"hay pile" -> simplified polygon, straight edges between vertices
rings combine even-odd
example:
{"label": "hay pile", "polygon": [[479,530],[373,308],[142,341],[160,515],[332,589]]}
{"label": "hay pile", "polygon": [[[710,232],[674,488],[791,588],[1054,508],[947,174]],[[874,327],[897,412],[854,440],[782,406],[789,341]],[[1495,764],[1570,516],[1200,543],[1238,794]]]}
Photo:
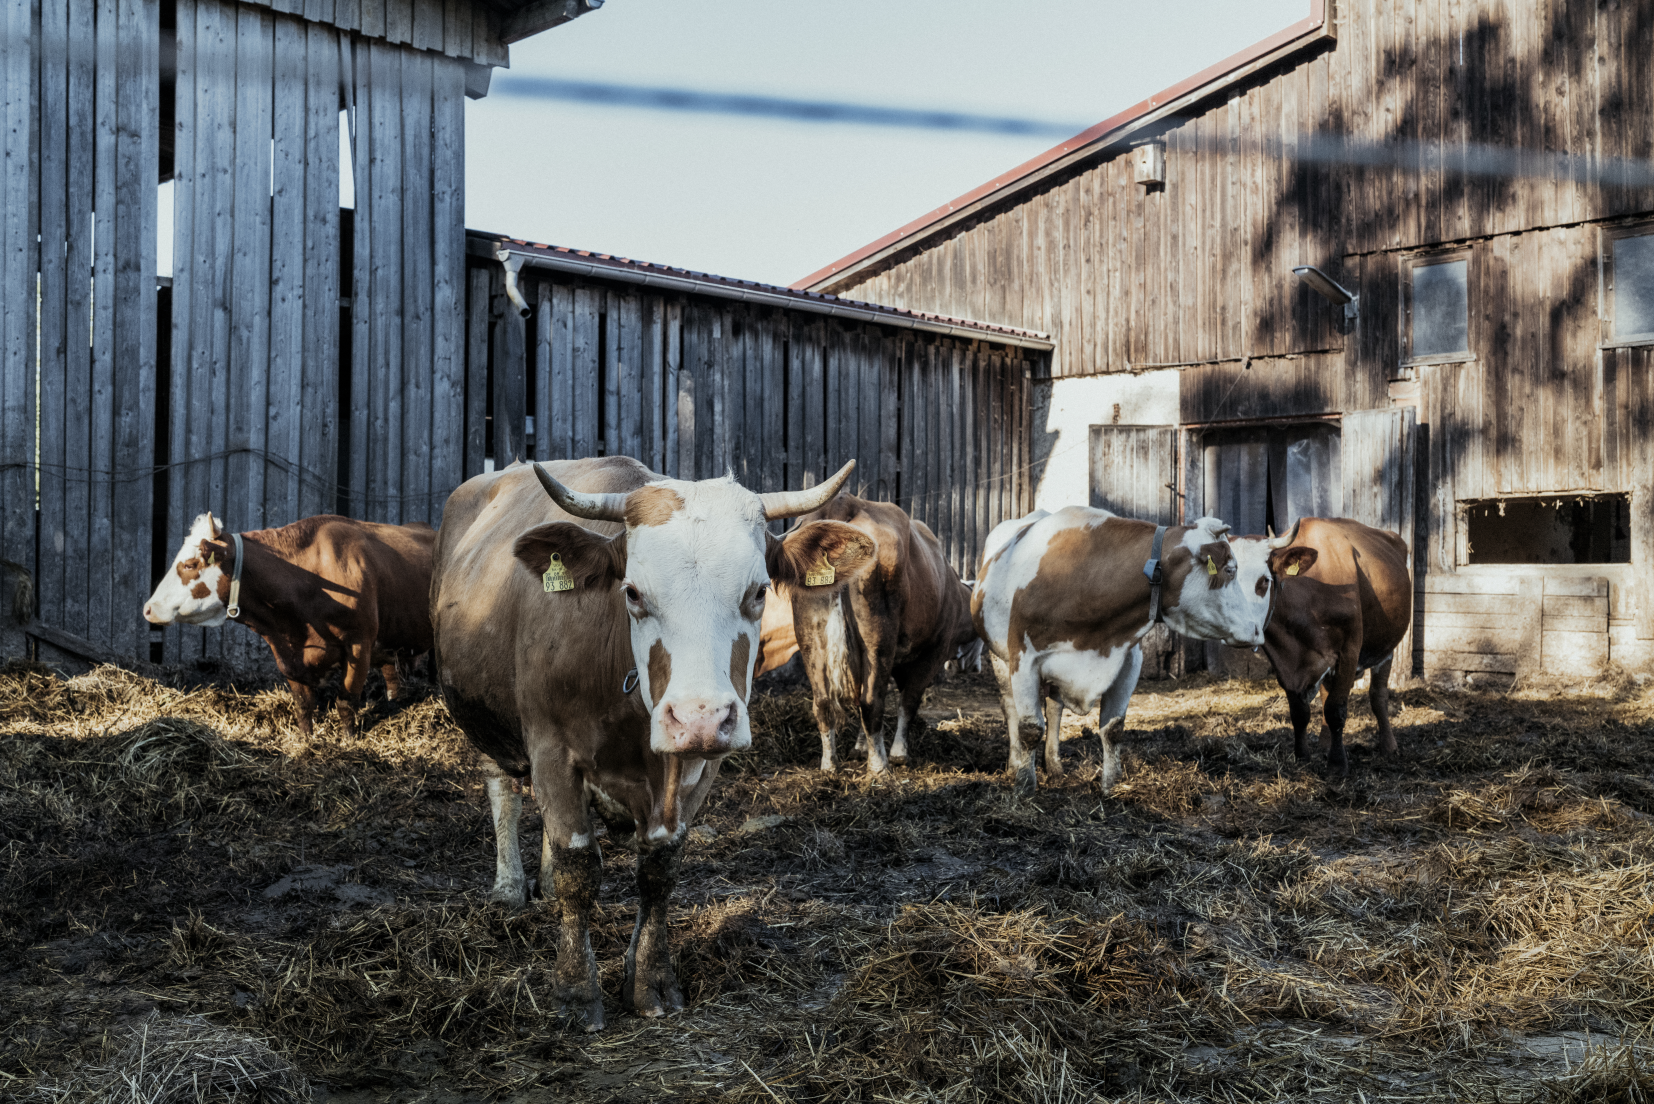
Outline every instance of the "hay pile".
{"label": "hay pile", "polygon": [[166,1021],[154,1013],[136,1026],[127,1040],[105,1064],[84,1068],[65,1078],[39,1087],[40,1098],[63,1104],[311,1104],[310,1083],[297,1069],[259,1040],[216,1028],[195,1016]]}
{"label": "hay pile", "polygon": [[[274,1065],[331,1088],[476,1101],[550,1090],[572,1100],[964,1101],[1380,1099],[1647,1100],[1654,987],[1654,704],[1628,683],[1577,693],[1400,693],[1401,762],[1374,762],[1366,706],[1354,710],[1352,776],[1334,788],[1292,761],[1285,702],[1265,684],[1189,682],[1148,687],[1134,700],[1121,785],[1100,796],[1098,739],[1075,717],[1065,730],[1066,775],[1017,803],[999,774],[1006,748],[991,680],[966,675],[932,692],[912,765],[884,782],[814,771],[821,751],[805,693],[755,699],[755,747],[726,764],[675,898],[674,944],[689,1011],[654,1023],[618,1016],[595,1038],[564,1029],[550,1012],[556,927],[540,905],[515,913],[483,903],[493,859],[477,761],[432,697],[371,708],[361,740],[344,742],[330,724],[305,741],[283,690],[172,689],[107,668],[73,680],[16,666],[0,673],[0,1079],[9,1091],[98,1093],[75,1070],[129,1076],[136,1058],[111,1041],[184,1023],[228,1048],[261,1039]],[[592,939],[613,1011],[635,903],[632,855],[611,847]]]}

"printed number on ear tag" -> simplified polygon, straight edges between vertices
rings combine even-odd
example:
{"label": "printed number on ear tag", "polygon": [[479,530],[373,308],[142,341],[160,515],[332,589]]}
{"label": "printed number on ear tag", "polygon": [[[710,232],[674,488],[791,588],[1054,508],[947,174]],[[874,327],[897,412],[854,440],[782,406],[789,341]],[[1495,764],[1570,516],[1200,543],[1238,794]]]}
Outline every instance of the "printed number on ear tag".
{"label": "printed number on ear tag", "polygon": [[805,580],[806,586],[819,586],[833,584],[836,579],[836,570],[823,553],[822,558],[817,566],[806,573]]}
{"label": "printed number on ear tag", "polygon": [[1299,564],[1295,562],[1286,567],[1285,574],[1289,576],[1296,576],[1299,572]]}
{"label": "printed number on ear tag", "polygon": [[550,559],[548,567],[543,576],[543,588],[546,593],[561,591],[568,591],[574,589],[575,584],[568,570],[562,563],[560,554],[552,553]]}
{"label": "printed number on ear tag", "polygon": [[1218,569],[1213,558],[1209,556],[1207,562],[1207,570],[1209,575],[1216,575]]}

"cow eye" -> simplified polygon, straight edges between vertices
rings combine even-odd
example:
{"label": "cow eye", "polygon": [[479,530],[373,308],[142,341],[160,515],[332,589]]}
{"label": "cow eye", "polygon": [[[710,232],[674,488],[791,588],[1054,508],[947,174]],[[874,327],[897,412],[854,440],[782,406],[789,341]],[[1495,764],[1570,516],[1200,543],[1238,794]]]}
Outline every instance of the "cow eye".
{"label": "cow eye", "polygon": [[627,583],[624,588],[625,596],[630,603],[642,605],[642,598],[641,594],[636,587],[629,583]]}

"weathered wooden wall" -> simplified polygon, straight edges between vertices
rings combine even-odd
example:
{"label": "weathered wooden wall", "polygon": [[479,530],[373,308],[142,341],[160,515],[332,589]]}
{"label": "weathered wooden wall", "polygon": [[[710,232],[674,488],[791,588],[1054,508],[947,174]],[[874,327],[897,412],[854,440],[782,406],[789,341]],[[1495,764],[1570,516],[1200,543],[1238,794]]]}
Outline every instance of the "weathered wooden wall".
{"label": "weathered wooden wall", "polygon": [[[732,472],[743,485],[762,491],[810,487],[850,459],[858,461],[851,486],[871,498],[894,501],[935,530],[953,566],[968,578],[991,526],[1029,510],[1027,374],[1041,371],[1040,354],[979,342],[914,335],[912,331],[701,297],[667,295],[525,271],[522,291],[535,308],[526,324],[504,310],[495,267],[473,268],[469,303],[471,336],[490,332],[493,405],[485,417],[495,459],[630,454],[673,478],[706,478]],[[473,464],[485,447],[480,388],[466,415]],[[534,419],[532,440],[512,436],[526,414]]]}
{"label": "weathered wooden wall", "polygon": [[242,2],[358,34],[363,37],[488,65],[508,65],[508,52],[489,13],[490,5],[480,0],[242,0]]}
{"label": "weathered wooden wall", "polygon": [[[159,56],[155,0],[41,0],[36,56],[38,83],[31,136],[26,95],[7,135],[5,280],[4,413],[0,413],[6,445],[28,451],[37,414],[39,468],[6,469],[4,555],[33,571],[40,620],[128,655],[147,654],[148,632],[139,612],[150,587],[148,556],[156,402],[155,159]],[[35,475],[38,479],[38,546],[30,533]],[[7,45],[9,69],[18,39],[9,37]],[[28,180],[11,171],[15,165],[29,165]],[[39,245],[17,239],[39,233]],[[29,51],[25,32],[18,64]]]}
{"label": "weathered wooden wall", "polygon": [[11,605],[17,570],[33,570],[36,521],[33,494],[36,410],[34,362],[36,314],[27,308],[37,284],[38,253],[37,175],[33,129],[35,79],[31,0],[5,0],[0,14],[0,133],[9,155],[0,160],[0,313],[0,562],[0,627],[0,653],[17,654],[25,645]]}
{"label": "weathered wooden wall", "polygon": [[[1063,376],[1344,348],[1331,309],[1290,276],[1293,264],[1314,263],[1361,290],[1363,318],[1383,317],[1394,287],[1393,262],[1368,255],[1654,210],[1654,190],[1507,174],[1508,164],[1473,160],[1476,145],[1573,155],[1593,164],[1621,158],[1648,161],[1654,146],[1654,7],[1631,0],[1348,0],[1335,5],[1337,41],[1309,49],[1168,127],[1165,188],[1136,186],[1126,149],[992,210],[977,222],[897,255],[882,272],[849,275],[820,289],[881,303],[1045,331],[1058,341],[1052,374]],[[1378,166],[1339,163],[1389,142],[1414,143],[1404,163]],[[1360,400],[1382,392],[1384,365],[1362,357],[1358,365]],[[1451,143],[1456,154],[1431,153],[1433,143]]]}
{"label": "weathered wooden wall", "polygon": [[[339,32],[264,8],[215,0],[179,0],[167,509],[167,539],[175,545],[193,517],[207,509],[238,531],[277,526],[320,512],[341,512],[374,520],[438,522],[443,500],[460,478],[463,371],[463,81],[457,60],[357,37],[342,52]],[[218,656],[237,666],[261,660],[263,646],[249,633],[169,628],[163,657],[170,662]],[[340,169],[354,173],[356,209],[341,216],[338,199]],[[352,164],[340,166],[340,98],[349,107]]]}

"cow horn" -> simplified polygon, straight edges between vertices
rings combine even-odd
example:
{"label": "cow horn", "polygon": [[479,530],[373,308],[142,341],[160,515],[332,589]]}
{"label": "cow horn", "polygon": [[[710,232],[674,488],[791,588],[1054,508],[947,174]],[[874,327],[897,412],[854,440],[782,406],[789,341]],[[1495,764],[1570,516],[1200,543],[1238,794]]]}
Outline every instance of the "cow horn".
{"label": "cow horn", "polygon": [[568,489],[549,474],[539,462],[534,462],[533,467],[538,480],[555,503],[566,512],[577,517],[598,521],[623,521],[627,495],[619,493],[607,493],[589,494]]}
{"label": "cow horn", "polygon": [[835,475],[817,486],[801,490],[764,493],[760,495],[766,520],[771,520],[794,517],[809,513],[819,508],[836,495],[848,478],[856,463],[852,458]]}
{"label": "cow horn", "polygon": [[1290,531],[1284,535],[1279,537],[1271,536],[1267,541],[1268,547],[1273,550],[1280,549],[1290,546],[1296,539],[1299,528],[1302,519],[1298,519],[1293,525]]}

